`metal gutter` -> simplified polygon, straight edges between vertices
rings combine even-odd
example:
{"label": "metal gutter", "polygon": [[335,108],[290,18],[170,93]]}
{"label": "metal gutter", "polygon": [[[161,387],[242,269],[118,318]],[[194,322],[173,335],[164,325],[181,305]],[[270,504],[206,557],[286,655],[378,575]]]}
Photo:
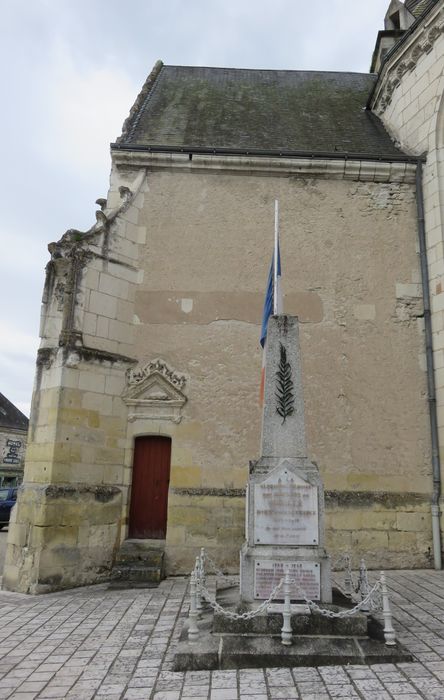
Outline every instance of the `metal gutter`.
{"label": "metal gutter", "polygon": [[433,351],[429,280],[426,241],[424,211],[423,186],[422,179],[423,175],[422,160],[418,160],[416,175],[416,188],[417,210],[418,230],[424,311],[428,398],[431,436],[433,481],[433,487],[431,508],[433,552],[435,569],[442,570],[440,518],[441,476],[437,417],[436,396]]}
{"label": "metal gutter", "polygon": [[218,148],[193,146],[176,146],[111,143],[111,150],[118,151],[149,152],[154,153],[171,153],[188,154],[191,160],[193,154],[250,156],[265,157],[300,158],[346,160],[385,162],[400,162],[417,164],[420,159],[425,161],[425,157],[412,156],[402,153],[389,155],[385,154],[355,153],[334,151],[332,152],[314,151],[263,149]]}

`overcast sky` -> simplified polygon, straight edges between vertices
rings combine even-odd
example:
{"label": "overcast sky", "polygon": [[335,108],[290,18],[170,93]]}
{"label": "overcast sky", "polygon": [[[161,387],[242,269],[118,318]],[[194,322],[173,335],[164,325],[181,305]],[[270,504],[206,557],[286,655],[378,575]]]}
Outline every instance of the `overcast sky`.
{"label": "overcast sky", "polygon": [[68,228],[85,230],[93,224],[96,198],[106,196],[110,169],[109,144],[120,134],[121,126],[146,77],[158,58],[169,64],[368,72],[377,32],[382,26],[388,0],[204,0],[0,0],[0,70],[2,74],[2,96],[0,114],[1,146],[0,285],[0,391],[25,412],[29,412],[37,347],[40,305],[48,243],[60,238]]}

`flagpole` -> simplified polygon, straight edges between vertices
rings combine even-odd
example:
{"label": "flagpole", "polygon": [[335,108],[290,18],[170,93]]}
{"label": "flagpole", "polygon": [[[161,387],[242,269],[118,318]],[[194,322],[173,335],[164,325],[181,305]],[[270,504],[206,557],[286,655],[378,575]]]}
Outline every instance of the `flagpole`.
{"label": "flagpole", "polygon": [[273,271],[273,315],[277,315],[278,311],[278,299],[277,288],[278,266],[278,251],[279,229],[279,204],[277,198],[275,201],[275,214],[274,237],[274,254],[273,258],[274,262]]}

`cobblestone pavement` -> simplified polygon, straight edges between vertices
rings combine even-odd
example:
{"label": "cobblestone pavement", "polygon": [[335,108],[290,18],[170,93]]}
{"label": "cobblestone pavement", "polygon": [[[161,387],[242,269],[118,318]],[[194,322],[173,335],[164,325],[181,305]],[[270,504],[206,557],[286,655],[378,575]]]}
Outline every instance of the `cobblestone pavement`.
{"label": "cobblestone pavement", "polygon": [[365,700],[412,700],[419,698],[444,700],[444,572],[426,571],[397,571],[388,573],[396,629],[402,641],[416,657],[416,662],[409,664],[307,668],[175,673],[171,671],[174,647],[187,611],[186,582],[184,578],[169,578],[158,589],[113,591],[102,585],[37,597],[0,592],[0,699],[87,700],[94,698],[105,700],[228,700],[276,700],[280,699],[323,700],[350,698]]}

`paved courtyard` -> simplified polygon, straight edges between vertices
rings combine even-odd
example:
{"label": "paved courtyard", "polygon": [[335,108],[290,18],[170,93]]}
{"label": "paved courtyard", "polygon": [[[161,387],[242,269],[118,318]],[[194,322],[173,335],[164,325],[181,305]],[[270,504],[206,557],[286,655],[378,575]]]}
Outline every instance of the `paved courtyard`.
{"label": "paved courtyard", "polygon": [[112,591],[101,585],[38,597],[0,592],[0,699],[67,699],[88,700],[94,698],[110,700],[236,700],[241,697],[249,700],[286,699],[319,700],[350,698],[365,700],[385,700],[444,699],[444,572],[426,571],[388,571],[396,626],[400,638],[417,659],[410,664],[336,667],[175,673],[171,670],[174,647],[187,611],[186,582],[185,578],[169,578],[157,589]]}

